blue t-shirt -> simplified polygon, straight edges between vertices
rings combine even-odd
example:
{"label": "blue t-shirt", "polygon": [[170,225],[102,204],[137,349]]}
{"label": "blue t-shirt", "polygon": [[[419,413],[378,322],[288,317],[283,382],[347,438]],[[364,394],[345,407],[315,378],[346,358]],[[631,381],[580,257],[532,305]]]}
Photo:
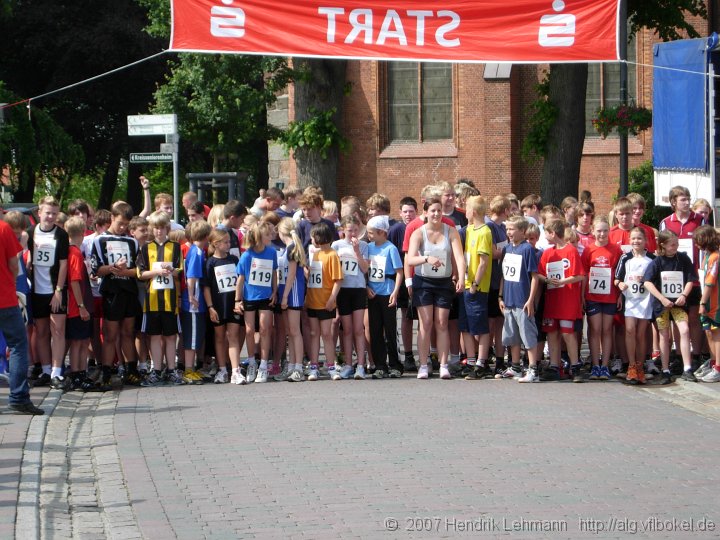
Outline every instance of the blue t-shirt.
{"label": "blue t-shirt", "polygon": [[[488,217],[486,215],[485,220],[485,224],[489,226],[491,231],[493,244],[499,249],[503,249],[504,246],[508,244],[507,236],[504,224],[497,224]],[[500,259],[492,259],[492,270],[490,288],[496,291],[500,286]]]}
{"label": "blue t-shirt", "polygon": [[[205,262],[206,258],[202,249],[193,244],[188,251],[185,261],[185,265],[184,278],[187,284],[187,279],[192,278],[197,279],[198,283],[196,287],[196,296],[198,300],[198,308],[197,313],[203,313],[207,311],[207,307],[202,290],[201,281],[204,275]],[[181,303],[181,311],[186,312],[191,312],[191,308],[189,300],[188,286],[182,288]]]}
{"label": "blue t-shirt", "polygon": [[285,291],[285,287],[289,286],[291,289],[288,295],[288,307],[295,308],[303,307],[304,303],[306,288],[306,283],[304,269],[298,264],[296,269],[296,273],[294,282],[290,284],[287,283],[287,278],[289,266],[288,253],[295,249],[295,244],[291,243],[284,249],[278,253],[278,293],[277,302],[280,303]]}
{"label": "blue t-shirt", "polygon": [[272,277],[278,267],[277,258],[277,250],[272,246],[266,246],[261,252],[257,252],[253,249],[249,249],[241,255],[237,268],[238,276],[244,276],[243,300],[250,301],[266,300],[270,298],[272,294]]}
{"label": "blue t-shirt", "polygon": [[401,255],[401,259],[404,260],[404,254],[402,251],[406,227],[405,223],[401,221],[396,221],[390,225],[390,228],[388,234],[388,239],[392,244],[396,246],[399,251]]}
{"label": "blue t-shirt", "polygon": [[500,260],[504,279],[503,294],[503,300],[507,308],[522,308],[529,299],[531,284],[531,272],[537,272],[538,256],[534,248],[527,241],[523,242],[516,246],[511,243],[505,246]]}
{"label": "blue t-shirt", "polygon": [[403,265],[397,247],[387,240],[382,245],[378,246],[372,241],[368,246],[368,257],[370,261],[370,265],[368,269],[368,285],[377,295],[388,296],[393,292],[395,285],[395,275],[397,271],[402,269]]}

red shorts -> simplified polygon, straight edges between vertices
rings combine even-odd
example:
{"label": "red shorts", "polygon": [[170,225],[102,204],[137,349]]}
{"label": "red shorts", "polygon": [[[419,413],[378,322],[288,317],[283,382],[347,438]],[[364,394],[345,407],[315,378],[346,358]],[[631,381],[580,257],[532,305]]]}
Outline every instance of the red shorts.
{"label": "red shorts", "polygon": [[542,332],[547,334],[559,331],[564,334],[573,334],[575,330],[575,320],[570,320],[550,319],[542,318]]}

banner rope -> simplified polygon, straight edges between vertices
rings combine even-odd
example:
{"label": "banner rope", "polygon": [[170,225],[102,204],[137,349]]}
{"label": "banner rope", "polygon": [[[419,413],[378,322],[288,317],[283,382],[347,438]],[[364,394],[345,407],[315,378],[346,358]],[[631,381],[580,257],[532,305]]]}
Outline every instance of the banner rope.
{"label": "banner rope", "polygon": [[85,84],[124,70],[130,68],[139,64],[166,54],[168,50],[164,50],[147,57],[94,76],[71,84],[33,97],[2,105],[0,109],[6,109],[26,103],[28,108],[30,110],[31,102]]}

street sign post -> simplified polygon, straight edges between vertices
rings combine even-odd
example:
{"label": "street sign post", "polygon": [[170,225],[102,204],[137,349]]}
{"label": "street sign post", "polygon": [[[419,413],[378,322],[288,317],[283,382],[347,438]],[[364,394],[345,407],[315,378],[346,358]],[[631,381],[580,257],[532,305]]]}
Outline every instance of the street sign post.
{"label": "street sign post", "polygon": [[171,153],[155,152],[157,153],[130,153],[130,163],[148,163],[169,162],[173,162],[173,154]]}
{"label": "street sign post", "polygon": [[[158,115],[129,115],[127,119],[129,136],[165,136],[166,140],[161,146],[160,153],[130,154],[130,163],[142,163],[173,162],[173,203],[174,219],[178,220],[179,206],[179,156],[177,143],[179,139],[177,131],[177,114],[160,114]],[[173,143],[174,147],[167,144]]]}

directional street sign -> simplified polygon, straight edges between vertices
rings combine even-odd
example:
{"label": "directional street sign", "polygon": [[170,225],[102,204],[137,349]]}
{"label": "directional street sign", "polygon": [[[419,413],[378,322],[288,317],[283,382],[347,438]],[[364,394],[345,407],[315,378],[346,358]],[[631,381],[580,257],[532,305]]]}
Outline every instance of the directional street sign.
{"label": "directional street sign", "polygon": [[173,157],[172,153],[130,153],[130,163],[145,163],[168,162],[173,162]]}
{"label": "directional street sign", "polygon": [[128,127],[128,136],[134,136],[170,135],[177,132],[177,116],[174,114],[165,114],[161,115],[131,115],[127,117]]}

